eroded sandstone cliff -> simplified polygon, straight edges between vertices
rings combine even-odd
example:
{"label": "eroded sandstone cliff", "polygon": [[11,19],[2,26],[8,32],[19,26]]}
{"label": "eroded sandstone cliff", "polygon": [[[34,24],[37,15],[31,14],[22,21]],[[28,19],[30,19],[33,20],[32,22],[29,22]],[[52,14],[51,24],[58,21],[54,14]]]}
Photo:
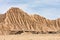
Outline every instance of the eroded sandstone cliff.
{"label": "eroded sandstone cliff", "polygon": [[12,7],[13,8],[11,8],[4,14],[0,14],[0,34],[5,35],[12,34],[12,31],[14,35],[16,33],[20,31],[26,32],[24,31],[33,32],[43,33],[54,32],[60,32],[60,19],[54,20],[50,20],[45,18],[41,16],[36,14],[32,15],[27,14],[27,13],[22,10],[21,9]]}

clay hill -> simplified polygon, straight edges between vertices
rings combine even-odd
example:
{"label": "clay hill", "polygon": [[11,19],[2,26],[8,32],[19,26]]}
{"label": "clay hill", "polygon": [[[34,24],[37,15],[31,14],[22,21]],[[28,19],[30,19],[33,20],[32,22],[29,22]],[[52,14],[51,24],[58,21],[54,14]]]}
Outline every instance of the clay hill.
{"label": "clay hill", "polygon": [[59,33],[60,31],[60,19],[54,20],[50,20],[45,18],[41,16],[36,14],[32,15],[27,14],[27,13],[22,10],[18,8],[13,7],[11,8],[4,14],[0,14],[0,35],[6,35],[11,34],[15,34],[23,32],[27,32],[36,33]]}

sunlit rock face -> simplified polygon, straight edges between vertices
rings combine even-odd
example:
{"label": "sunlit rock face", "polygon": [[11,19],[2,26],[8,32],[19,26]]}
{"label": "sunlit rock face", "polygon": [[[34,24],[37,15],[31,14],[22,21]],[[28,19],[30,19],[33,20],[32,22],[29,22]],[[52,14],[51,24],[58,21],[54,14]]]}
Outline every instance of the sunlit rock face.
{"label": "sunlit rock face", "polygon": [[0,35],[7,35],[12,34],[16,34],[20,32],[21,33],[22,32],[26,32],[39,33],[50,33],[55,32],[53,33],[57,32],[56,33],[60,32],[60,19],[54,20],[50,20],[45,18],[41,16],[36,14],[32,15],[30,15],[25,12],[21,9],[13,7],[11,8],[4,14],[0,14]]}

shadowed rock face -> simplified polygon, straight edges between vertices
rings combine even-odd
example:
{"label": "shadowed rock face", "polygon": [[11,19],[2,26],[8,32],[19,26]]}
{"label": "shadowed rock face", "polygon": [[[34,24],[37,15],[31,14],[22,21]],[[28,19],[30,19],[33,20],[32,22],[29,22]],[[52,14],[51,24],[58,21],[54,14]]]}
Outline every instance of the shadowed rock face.
{"label": "shadowed rock face", "polygon": [[0,35],[5,35],[12,34],[16,34],[24,32],[39,33],[59,33],[60,31],[60,19],[54,20],[50,20],[36,14],[32,15],[30,15],[18,8],[15,8],[13,7],[9,9],[5,14],[1,14],[0,17]]}

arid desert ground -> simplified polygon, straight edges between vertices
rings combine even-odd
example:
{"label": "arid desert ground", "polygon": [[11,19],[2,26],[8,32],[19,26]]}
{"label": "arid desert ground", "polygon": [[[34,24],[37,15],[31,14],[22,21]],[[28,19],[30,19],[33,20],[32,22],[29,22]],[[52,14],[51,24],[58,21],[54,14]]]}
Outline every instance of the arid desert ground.
{"label": "arid desert ground", "polygon": [[23,33],[19,35],[4,35],[0,36],[0,40],[60,40],[60,34],[33,34]]}

